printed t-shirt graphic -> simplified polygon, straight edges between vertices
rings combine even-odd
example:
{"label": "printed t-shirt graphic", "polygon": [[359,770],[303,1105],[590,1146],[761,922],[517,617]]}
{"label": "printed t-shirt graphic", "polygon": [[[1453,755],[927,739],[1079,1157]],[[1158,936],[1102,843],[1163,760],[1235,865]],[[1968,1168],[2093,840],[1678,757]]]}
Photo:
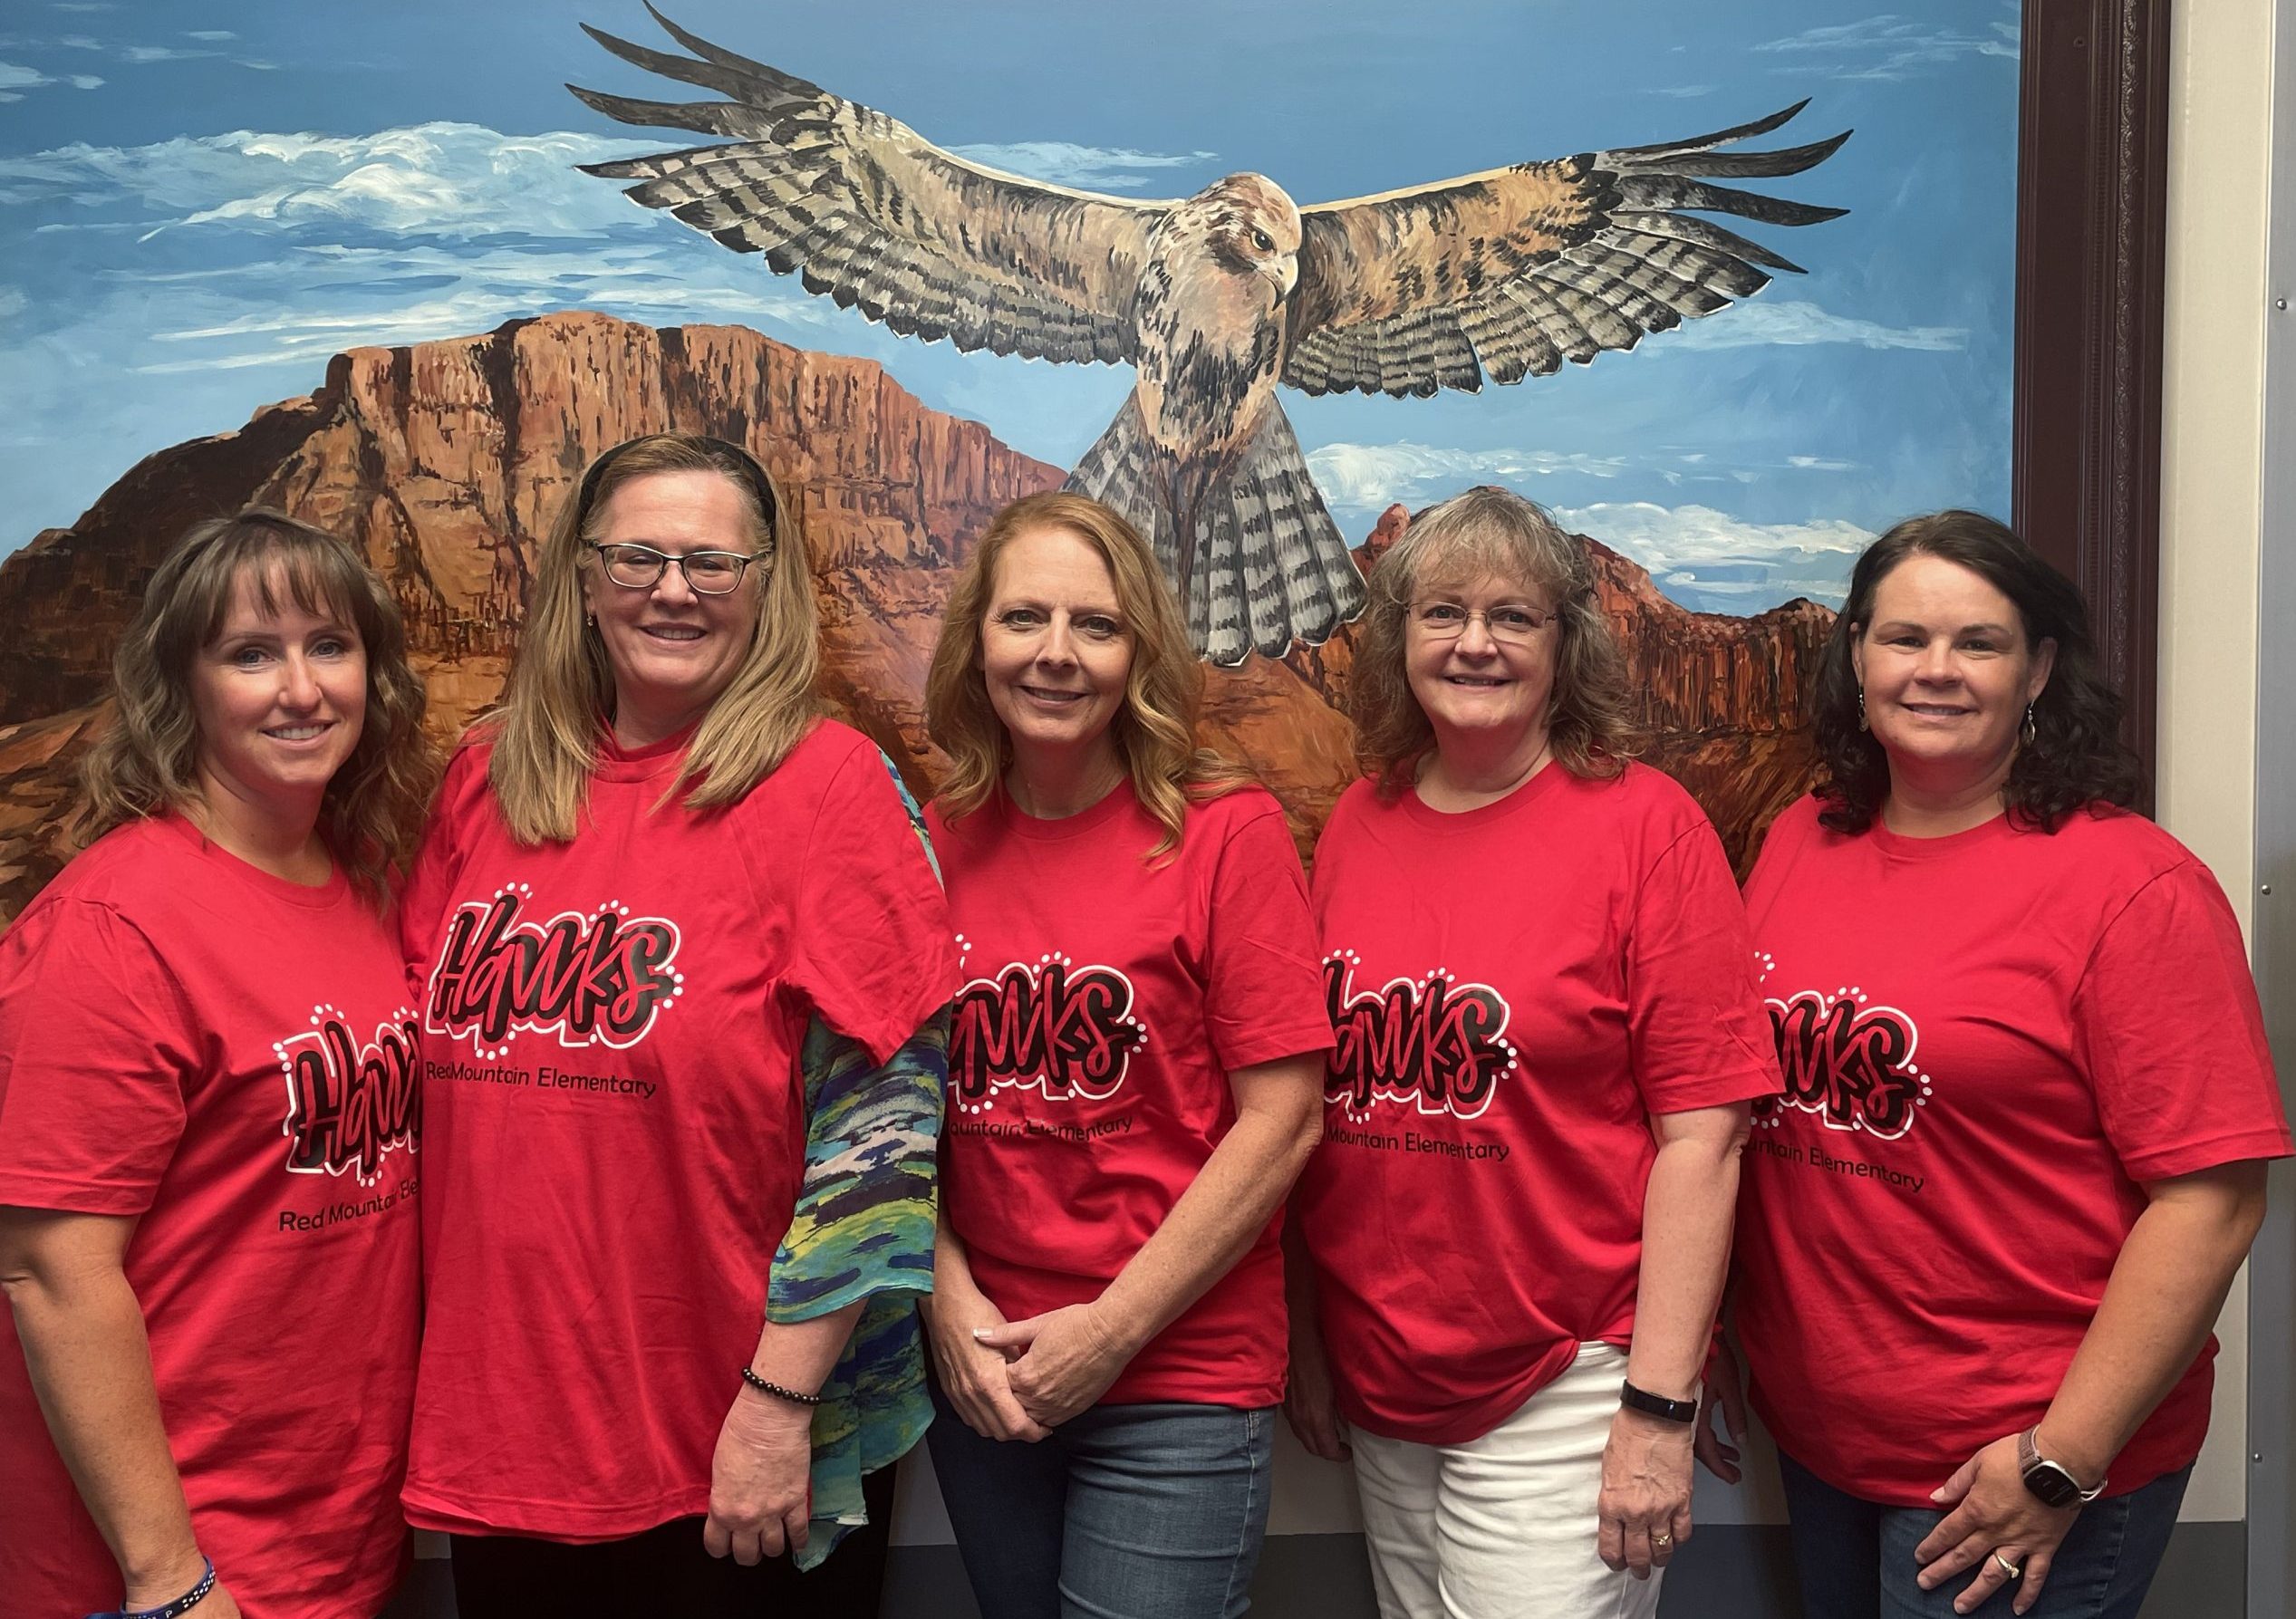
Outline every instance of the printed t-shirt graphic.
{"label": "printed t-shirt graphic", "polygon": [[569,843],[524,847],[513,842],[486,786],[487,743],[470,743],[456,757],[405,907],[422,1013],[428,1132],[423,1233],[429,1303],[405,1503],[418,1527],[529,1533],[564,1540],[617,1537],[706,1509],[716,1433],[763,1322],[770,1265],[799,1197],[806,1133],[799,1046],[815,1016],[883,1062],[946,1000],[957,979],[944,901],[881,755],[849,728],[825,722],[738,805],[698,814],[663,799],[688,737],[636,751],[603,744],[579,834]]}
{"label": "printed t-shirt graphic", "polygon": [[[2214,881],[2172,837],[2136,815],[2075,813],[2053,836],[1998,819],[1954,837],[1902,839],[1880,825],[1847,838],[1818,826],[1817,800],[1801,800],[1771,827],[1746,894],[1787,1094],[1760,1111],[1745,1162],[1735,1305],[1757,1407],[1786,1450],[1839,1489],[1884,1504],[1918,1506],[1979,1448],[2040,1419],[2061,1382],[2146,1196],[2139,1182],[2291,1151],[2237,926]],[[2214,1341],[2109,1468],[2114,1493],[2135,1489],[2194,1460],[2207,1425]]]}
{"label": "printed t-shirt graphic", "polygon": [[[174,815],[121,827],[75,860],[0,939],[0,1204],[139,1218],[123,1265],[148,1325],[154,1382],[199,1543],[251,1619],[318,1619],[379,1610],[399,1577],[408,1539],[398,1506],[419,1322],[418,1132],[413,1015],[394,933],[339,873],[323,888],[300,887],[245,865]],[[7,1313],[0,1310],[0,1614],[77,1614],[117,1606],[121,1576],[50,1440]]]}
{"label": "printed t-shirt graphic", "polygon": [[1694,803],[1665,776],[1632,764],[1618,779],[1582,780],[1552,765],[1503,800],[1461,814],[1433,812],[1408,790],[1388,802],[1360,782],[1341,798],[1319,842],[1312,886],[1336,1042],[1327,1075],[1325,1137],[1302,1181],[1298,1217],[1318,1270],[1319,1306],[1343,1413],[1372,1432],[1428,1443],[1460,1444],[1488,1433],[1568,1364],[1583,1341],[1630,1342],[1645,1190],[1655,1152],[1647,1116],[1775,1095],[1779,1081],[1748,960],[1743,913],[1717,837]]}
{"label": "printed t-shirt graphic", "polygon": [[[950,1037],[950,1094],[942,1166],[944,1203],[982,1289],[1011,1320],[1095,1298],[1162,1223],[1235,1120],[1230,1071],[1329,1047],[1304,881],[1280,809],[1266,792],[1247,788],[1190,806],[1180,851],[1161,864],[1143,860],[1163,834],[1125,784],[1080,815],[1047,821],[1019,814],[1002,796],[952,824],[928,811],[967,965]],[[1245,1257],[1127,1365],[1104,1402],[1182,1401],[1250,1408],[1281,1397],[1287,1338],[1276,1225],[1272,1221]]]}

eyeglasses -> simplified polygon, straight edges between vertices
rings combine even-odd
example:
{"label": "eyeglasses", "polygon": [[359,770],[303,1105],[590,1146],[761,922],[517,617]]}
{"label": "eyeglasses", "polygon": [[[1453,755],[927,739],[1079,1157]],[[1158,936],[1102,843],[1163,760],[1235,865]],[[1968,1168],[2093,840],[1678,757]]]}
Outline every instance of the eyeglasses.
{"label": "eyeglasses", "polygon": [[1411,623],[1423,639],[1446,641],[1459,638],[1471,621],[1480,618],[1492,641],[1513,645],[1531,641],[1559,615],[1519,603],[1503,603],[1486,609],[1470,609],[1454,602],[1433,601],[1412,603],[1409,612]]}
{"label": "eyeglasses", "polygon": [[679,567],[690,589],[700,595],[724,595],[738,589],[750,564],[764,564],[770,569],[772,551],[752,554],[717,550],[699,550],[674,556],[646,545],[626,543],[591,543],[589,548],[598,555],[606,576],[616,585],[639,591],[654,588],[672,564]]}

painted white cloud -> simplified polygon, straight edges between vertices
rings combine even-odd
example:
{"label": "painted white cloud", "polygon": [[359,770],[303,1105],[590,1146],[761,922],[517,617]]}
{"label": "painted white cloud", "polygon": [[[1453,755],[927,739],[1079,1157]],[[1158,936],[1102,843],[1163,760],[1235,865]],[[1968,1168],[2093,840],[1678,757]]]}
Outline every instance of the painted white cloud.
{"label": "painted white cloud", "polygon": [[16,63],[0,62],[0,88],[19,89],[44,86],[55,82],[53,78],[34,69]]}
{"label": "painted white cloud", "polygon": [[1795,345],[1840,343],[1875,349],[1954,351],[1966,348],[1970,332],[1964,328],[1938,326],[1894,327],[1864,319],[1838,314],[1807,301],[1757,298],[1684,325],[1664,340],[1667,348],[1706,350],[1770,344]]}
{"label": "painted white cloud", "polygon": [[1876,536],[1871,532],[1844,519],[1822,519],[1799,524],[1761,524],[1744,521],[1700,504],[1669,507],[1645,501],[1557,508],[1552,515],[1568,528],[1588,535],[1645,566],[1668,595],[1710,610],[1749,611],[1799,594],[1838,608],[1852,560]]}
{"label": "painted white cloud", "polygon": [[238,37],[236,33],[227,30],[198,30],[185,32],[184,37],[208,43],[217,43],[233,41]]}
{"label": "painted white cloud", "polygon": [[1839,80],[1903,81],[1928,69],[1948,65],[1971,55],[2017,60],[2021,29],[2014,22],[1996,22],[1982,32],[1955,29],[1883,13],[1850,23],[1818,26],[1751,47],[1757,52],[1781,55],[1789,70],[1821,73]]}
{"label": "painted white cloud", "polygon": [[1150,186],[1155,170],[1193,168],[1214,161],[1217,154],[1204,150],[1182,154],[1150,153],[1126,149],[1090,147],[1058,141],[1031,141],[1005,144],[971,144],[951,149],[961,158],[1008,173],[1077,188],[1127,190]]}
{"label": "painted white cloud", "polygon": [[122,54],[128,62],[140,64],[213,57],[219,53],[205,50],[188,50],[169,46],[147,44],[132,44],[124,48]]}
{"label": "painted white cloud", "polygon": [[1606,478],[1617,476],[1628,467],[1626,458],[1512,449],[1465,450],[1402,442],[1380,445],[1336,443],[1311,451],[1306,460],[1328,504],[1353,513],[1375,512],[1398,500],[1408,504],[1449,494],[1477,481],[1519,483],[1563,472]]}

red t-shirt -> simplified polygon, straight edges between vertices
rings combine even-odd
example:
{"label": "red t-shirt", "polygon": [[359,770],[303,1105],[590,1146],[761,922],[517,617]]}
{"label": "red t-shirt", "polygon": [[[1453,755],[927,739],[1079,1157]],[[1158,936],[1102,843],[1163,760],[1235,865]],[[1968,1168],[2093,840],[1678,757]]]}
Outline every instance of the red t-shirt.
{"label": "red t-shirt", "polygon": [[736,805],[699,814],[662,801],[688,738],[630,752],[604,743],[576,837],[532,847],[513,841],[486,781],[488,744],[468,743],[455,758],[405,905],[420,994],[427,1116],[423,1229],[427,1307],[405,1505],[418,1527],[579,1541],[624,1537],[707,1508],[714,1441],[762,1326],[771,1264],[800,1192],[806,1132],[800,1044],[814,1015],[883,1062],[950,997],[956,972],[942,895],[882,755],[853,729],[825,721]]}
{"label": "red t-shirt", "polygon": [[[2138,1183],[2291,1152],[2241,937],[2220,888],[2186,850],[2150,822],[2118,811],[2072,814],[2052,836],[1999,818],[1955,836],[1909,840],[1876,824],[1856,837],[1825,832],[1806,798],[1772,826],[1746,894],[1787,1089],[1780,1103],[1761,1110],[1743,1178],[1735,1309],[1758,1409],[1785,1450],[1838,1489],[1883,1504],[1920,1507],[1979,1448],[2040,1420],[2095,1313],[2120,1248],[2147,1200]],[[2130,1491],[2195,1460],[2208,1418],[2214,1340],[2108,1469],[2112,1491]]]}
{"label": "red t-shirt", "polygon": [[[398,1505],[418,1334],[416,1036],[396,938],[340,874],[320,889],[295,885],[244,864],[173,815],[120,827],[72,862],[0,939],[0,1205],[140,1218],[123,1264],[148,1326],[153,1378],[198,1543],[250,1619],[369,1619],[391,1595],[409,1541]],[[53,1445],[9,1315],[0,1310],[0,1616],[52,1619],[118,1606],[121,1577]]]}
{"label": "red t-shirt", "polygon": [[[1329,1047],[1304,879],[1278,805],[1261,789],[1241,789],[1190,806],[1181,846],[1168,861],[1143,863],[1163,833],[1125,784],[1079,815],[1047,821],[1021,814],[1001,796],[951,824],[928,812],[966,965],[950,1042],[950,1105],[942,1166],[945,1207],[982,1291],[1013,1321],[1096,1298],[1166,1218],[1235,1121],[1230,1071]],[[1287,1343],[1278,1223],[1272,1219],[1244,1258],[1130,1362],[1103,1402],[1186,1402],[1253,1409],[1281,1399]]]}
{"label": "red t-shirt", "polygon": [[1583,779],[1552,765],[1502,800],[1463,814],[1437,813],[1409,790],[1385,803],[1363,781],[1343,795],[1318,843],[1313,889],[1336,1041],[1327,1078],[1325,1138],[1301,1182],[1298,1218],[1317,1268],[1321,1320],[1344,1415],[1374,1433],[1432,1444],[1462,1444],[1488,1433],[1568,1365],[1582,1342],[1631,1343],[1646,1182],[1656,1153],[1648,1117],[1775,1094],[1779,1084],[1749,963],[1743,913],[1717,835],[1693,799],[1667,776],[1631,763],[1616,779]]}

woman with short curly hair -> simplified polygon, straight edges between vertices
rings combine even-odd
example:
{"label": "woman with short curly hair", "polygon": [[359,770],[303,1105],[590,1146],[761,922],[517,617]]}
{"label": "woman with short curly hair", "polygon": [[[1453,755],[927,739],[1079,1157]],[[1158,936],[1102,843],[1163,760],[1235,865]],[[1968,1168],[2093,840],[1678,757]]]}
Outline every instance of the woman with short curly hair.
{"label": "woman with short curly hair", "polygon": [[10,1614],[80,1614],[100,1609],[318,1619],[378,1612],[401,1573],[407,1536],[399,1508],[420,1314],[415,1161],[420,1113],[413,1018],[388,908],[413,847],[434,771],[396,605],[362,558],[336,537],[274,511],[253,509],[194,528],[161,561],[115,654],[116,718],[85,763],[84,849],[0,940],[0,1267],[14,1328],[0,1327],[0,1588]]}
{"label": "woman with short curly hair", "polygon": [[1586,547],[1520,496],[1486,487],[1451,499],[1417,518],[1374,568],[1350,690],[1365,776],[1342,796],[1319,841],[1312,886],[1337,1043],[1326,1081],[1326,1137],[1295,1198],[1290,1418],[1306,1445],[1329,1459],[1352,1451],[1380,1607],[1387,1619],[1647,1614],[1690,1520],[1692,1403],[1725,1266],[1749,1099],[1777,1090],[1732,879],[1713,828],[1679,785],[1630,758],[1627,680]]}
{"label": "woman with short curly hair", "polygon": [[[1741,1212],[1737,1319],[1757,1407],[1779,1440],[1806,1607],[1821,1614],[2014,1612],[2131,1619],[2167,1542],[2209,1417],[2213,1322],[2262,1216],[2265,1161],[2291,1150],[2236,921],[2216,882],[2175,838],[2130,810],[2142,786],[2075,587],[1998,521],[1948,510],[1898,524],[1859,557],[1816,683],[1825,784],[1772,825],[1746,892],[1787,1092],[1758,1122]],[[1719,1472],[1735,1478],[1735,1453],[1707,1434],[1701,1442]],[[1734,1368],[1713,1385],[1734,1414]]]}

